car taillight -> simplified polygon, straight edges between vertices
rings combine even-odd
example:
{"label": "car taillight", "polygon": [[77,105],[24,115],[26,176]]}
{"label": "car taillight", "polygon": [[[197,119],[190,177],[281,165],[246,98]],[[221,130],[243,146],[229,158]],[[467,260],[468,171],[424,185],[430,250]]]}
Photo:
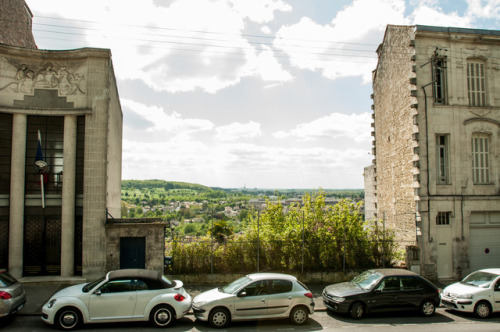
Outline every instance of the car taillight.
{"label": "car taillight", "polygon": [[0,291],[0,298],[4,300],[7,300],[12,298],[12,297],[9,293],[4,291]]}
{"label": "car taillight", "polygon": [[304,295],[309,298],[313,299],[313,294],[310,292],[306,293]]}
{"label": "car taillight", "polygon": [[175,300],[179,302],[183,301],[185,298],[184,296],[180,294],[176,294],[174,297]]}

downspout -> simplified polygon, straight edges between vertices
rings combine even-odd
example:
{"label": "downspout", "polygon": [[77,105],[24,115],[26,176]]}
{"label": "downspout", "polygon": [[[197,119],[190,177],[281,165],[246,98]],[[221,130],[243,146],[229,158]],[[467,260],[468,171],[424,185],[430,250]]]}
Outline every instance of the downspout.
{"label": "downspout", "polygon": [[428,218],[428,242],[431,243],[433,242],[433,238],[431,236],[430,229],[431,225],[430,216],[430,180],[429,169],[430,165],[429,160],[429,150],[428,119],[428,114],[427,97],[425,88],[430,85],[436,81],[434,81],[422,86],[422,88],[424,95],[424,104],[425,118],[426,140],[426,154],[427,152],[426,159],[427,168],[426,175],[427,181],[426,185],[427,191]]}

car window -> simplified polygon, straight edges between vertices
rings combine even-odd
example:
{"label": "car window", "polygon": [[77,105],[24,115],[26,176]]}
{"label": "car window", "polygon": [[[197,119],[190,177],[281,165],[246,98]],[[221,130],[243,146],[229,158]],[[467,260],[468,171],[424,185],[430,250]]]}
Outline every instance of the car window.
{"label": "car window", "polygon": [[267,284],[267,280],[260,280],[262,281],[257,281],[250,284],[245,287],[241,292],[245,292],[247,296],[256,296],[261,295],[268,294]]}
{"label": "car window", "polygon": [[290,292],[292,290],[293,286],[292,282],[288,280],[272,280],[271,283],[271,289],[270,294],[274,294]]}
{"label": "car window", "polygon": [[496,291],[500,291],[500,279],[498,280],[496,281],[498,282],[496,282],[494,290]]}
{"label": "car window", "polygon": [[[133,289],[137,291],[143,291],[147,290],[156,289],[154,283],[151,285],[153,287],[150,287],[149,282],[150,280],[144,280],[137,279],[133,280]],[[152,281],[154,282],[154,280],[151,280]]]}
{"label": "car window", "polygon": [[401,289],[404,290],[418,290],[425,289],[426,287],[426,283],[425,285],[424,281],[417,277],[413,277],[409,276],[411,277],[400,277],[401,283]]}
{"label": "car window", "polygon": [[102,286],[100,288],[101,293],[113,293],[124,292],[135,291],[135,284],[134,280],[128,279],[120,279],[116,280],[112,280],[106,283]]}
{"label": "car window", "polygon": [[400,281],[399,277],[391,276],[392,277],[388,277],[384,278],[377,288],[378,290],[385,291],[396,291],[400,290]]}
{"label": "car window", "polygon": [[9,286],[15,283],[16,281],[17,280],[10,275],[10,274],[4,271],[3,270],[0,274],[0,286],[3,287]]}

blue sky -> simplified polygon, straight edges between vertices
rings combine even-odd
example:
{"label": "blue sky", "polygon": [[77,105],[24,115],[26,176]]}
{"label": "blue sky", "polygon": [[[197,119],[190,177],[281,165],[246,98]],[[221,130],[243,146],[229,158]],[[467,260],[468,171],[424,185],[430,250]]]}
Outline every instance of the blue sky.
{"label": "blue sky", "polygon": [[145,0],[141,1],[91,0],[80,2],[61,0],[26,0],[34,15],[33,30],[39,49],[66,49],[96,47],[111,49],[123,113],[123,179],[159,179],[197,183],[209,186],[240,188],[302,188],[319,189],[363,188],[363,169],[372,163],[371,114],[371,74],[376,66],[376,48],[381,43],[387,24],[448,26],[499,30],[500,26],[500,2],[496,0],[180,0]]}

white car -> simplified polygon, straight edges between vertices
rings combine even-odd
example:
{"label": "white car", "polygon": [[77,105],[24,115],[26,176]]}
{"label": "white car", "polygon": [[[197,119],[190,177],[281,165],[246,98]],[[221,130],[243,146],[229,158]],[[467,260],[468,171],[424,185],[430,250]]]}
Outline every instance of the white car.
{"label": "white car", "polygon": [[473,313],[480,318],[488,318],[492,312],[500,312],[500,268],[493,268],[479,270],[470,274],[461,281],[445,287],[441,293],[441,304],[445,307],[454,310]]}
{"label": "white car", "polygon": [[193,301],[193,311],[196,318],[202,321],[208,321],[213,328],[224,328],[232,321],[254,320],[268,318],[289,318],[294,325],[301,325],[306,323],[309,315],[314,313],[314,304],[313,295],[304,284],[297,280],[294,276],[276,273],[253,273],[238,279],[223,287],[213,289],[196,296]]}
{"label": "white car", "polygon": [[126,322],[130,321],[149,321],[154,325],[160,327],[168,326],[176,320],[185,316],[191,308],[191,296],[184,290],[182,281],[171,281],[159,272],[141,269],[125,269],[108,272],[105,277],[93,282],[67,287],[55,293],[42,308],[42,320],[49,324],[53,324],[63,329],[68,330],[75,328],[82,323]]}

